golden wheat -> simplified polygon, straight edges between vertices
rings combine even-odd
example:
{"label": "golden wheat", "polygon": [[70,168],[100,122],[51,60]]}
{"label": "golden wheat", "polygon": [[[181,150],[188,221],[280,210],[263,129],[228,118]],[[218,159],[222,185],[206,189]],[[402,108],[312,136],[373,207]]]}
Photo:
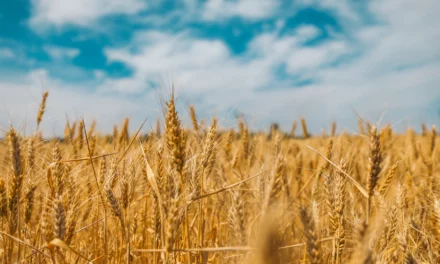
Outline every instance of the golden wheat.
{"label": "golden wheat", "polygon": [[[372,123],[358,118],[359,134],[337,133],[335,121],[325,136],[311,136],[304,118],[294,122],[288,134],[273,126],[268,133],[253,132],[242,116],[238,121],[238,131],[224,127],[214,118],[208,128],[197,120],[194,107],[190,106],[188,120],[192,121],[192,128],[185,128],[173,94],[165,106],[164,124],[157,123],[155,130],[143,135],[129,133],[129,119],[124,120],[122,126],[115,126],[112,135],[101,134],[95,121],[88,126],[81,120],[66,124],[62,140],[46,138],[39,135],[48,96],[46,92],[37,114],[37,131],[29,136],[22,135],[12,126],[0,143],[0,156],[4,162],[0,169],[0,258],[2,263],[320,263],[440,263],[440,195],[438,185],[440,178],[438,136],[434,125],[429,132],[424,123],[420,134],[409,128],[403,135],[393,131],[388,124],[381,129]],[[297,122],[302,126],[302,138],[295,137]]]}

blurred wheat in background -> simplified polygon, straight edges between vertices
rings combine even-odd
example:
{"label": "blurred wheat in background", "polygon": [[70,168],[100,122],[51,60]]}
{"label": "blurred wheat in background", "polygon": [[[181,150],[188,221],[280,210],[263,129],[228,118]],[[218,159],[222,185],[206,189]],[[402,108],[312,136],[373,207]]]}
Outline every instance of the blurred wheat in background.
{"label": "blurred wheat in background", "polygon": [[389,125],[371,124],[359,118],[359,132],[337,134],[336,123],[331,124],[331,130],[319,136],[309,134],[306,119],[299,120],[303,133],[296,135],[297,121],[288,135],[273,125],[269,133],[255,133],[249,129],[244,119],[238,118],[238,131],[223,128],[214,117],[207,126],[198,120],[193,105],[189,111],[193,129],[184,127],[175,106],[175,99],[172,94],[165,106],[164,123],[158,123],[156,131],[144,134],[140,123],[137,131],[129,131],[129,118],[115,128],[112,135],[101,134],[95,122],[87,124],[82,120],[66,123],[64,138],[47,138],[38,128],[43,122],[48,93],[44,93],[37,116],[37,132],[25,136],[12,125],[0,144],[0,218],[0,254],[2,263],[315,263],[440,263],[440,232],[439,151],[435,126],[423,126],[422,134],[416,134],[411,128],[402,134],[395,133]]}

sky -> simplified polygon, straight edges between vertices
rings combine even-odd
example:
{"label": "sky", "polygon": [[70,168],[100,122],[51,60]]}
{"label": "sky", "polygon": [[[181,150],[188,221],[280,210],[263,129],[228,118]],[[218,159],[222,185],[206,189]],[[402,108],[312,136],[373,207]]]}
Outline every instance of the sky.
{"label": "sky", "polygon": [[440,0],[373,0],[369,1],[347,0],[181,0],[15,0],[0,2],[0,130],[6,130],[11,123],[26,134],[35,130],[36,116],[43,91],[49,90],[47,109],[41,128],[46,135],[61,135],[66,121],[84,118],[86,123],[96,119],[99,129],[109,132],[115,123],[121,124],[124,117],[130,117],[130,127],[135,130],[147,117],[147,129],[154,127],[157,118],[164,118],[160,99],[169,98],[173,85],[183,123],[189,125],[188,105],[193,104],[200,119],[208,120],[216,115],[221,126],[227,128],[236,125],[236,115],[244,115],[249,126],[254,129],[267,129],[272,122],[278,122],[281,128],[288,131],[294,120],[305,117],[312,133],[319,133],[333,121],[337,122],[339,131],[355,132],[357,128],[357,115],[383,126],[389,122],[398,131],[410,126],[418,128],[422,121],[428,124],[440,124],[440,15]]}

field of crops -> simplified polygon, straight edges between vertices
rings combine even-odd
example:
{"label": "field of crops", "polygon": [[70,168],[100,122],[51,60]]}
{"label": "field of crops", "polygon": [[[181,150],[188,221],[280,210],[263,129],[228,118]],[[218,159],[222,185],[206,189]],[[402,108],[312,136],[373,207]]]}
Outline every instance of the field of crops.
{"label": "field of crops", "polygon": [[[189,110],[192,126],[187,128],[180,121],[185,112],[176,112],[174,96],[170,96],[164,107],[165,114],[155,131],[146,134],[139,123],[136,131],[129,131],[127,118],[121,126],[115,126],[113,134],[105,135],[99,132],[99,122],[86,124],[80,119],[66,124],[64,137],[51,139],[37,131],[30,135],[25,135],[12,125],[0,143],[0,263],[289,263],[440,263],[440,187],[439,154],[435,126],[422,126],[422,133],[416,133],[411,129],[400,135],[388,125],[370,123],[359,118],[358,132],[336,134],[336,122],[327,133],[317,136],[309,135],[305,119],[294,122],[290,134],[274,128],[268,133],[253,133],[242,118],[237,120],[238,130],[225,129],[215,118],[204,125],[198,120],[193,106]],[[43,124],[47,92],[43,97],[39,112],[35,114],[37,127]]]}

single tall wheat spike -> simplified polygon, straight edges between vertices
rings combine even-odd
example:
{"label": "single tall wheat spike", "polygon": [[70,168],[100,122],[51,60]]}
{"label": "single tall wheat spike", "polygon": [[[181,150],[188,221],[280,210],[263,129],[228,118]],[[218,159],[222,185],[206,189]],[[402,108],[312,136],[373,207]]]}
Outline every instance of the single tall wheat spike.
{"label": "single tall wheat spike", "polygon": [[437,135],[436,131],[436,127],[437,126],[433,125],[431,131],[431,138],[430,151],[430,155],[431,157],[434,153],[436,142],[436,137]]}
{"label": "single tall wheat spike", "polygon": [[84,135],[84,127],[85,125],[83,120],[82,119],[79,123],[78,129],[77,142],[77,148],[81,151],[83,147]]}
{"label": "single tall wheat spike", "polygon": [[9,193],[9,209],[11,218],[10,223],[10,231],[12,234],[16,231],[19,212],[19,202],[21,198],[21,194],[23,179],[23,167],[21,151],[19,138],[14,128],[10,127],[9,134],[9,153],[11,162],[12,178],[10,182]]}
{"label": "single tall wheat spike", "polygon": [[64,240],[66,232],[66,218],[64,206],[62,196],[57,196],[57,197],[53,203],[53,209],[52,207],[54,218],[55,218],[53,224],[53,232],[54,232],[53,236],[62,240]]}
{"label": "single tall wheat spike", "polygon": [[7,213],[8,207],[8,202],[7,191],[5,185],[5,183],[3,179],[0,179],[0,218],[6,217],[8,212]]}
{"label": "single tall wheat spike", "polygon": [[196,115],[195,109],[193,105],[190,105],[190,109],[189,107],[190,113],[190,117],[192,122],[193,128],[196,133],[199,131],[199,126]]}
{"label": "single tall wheat spike", "polygon": [[129,118],[125,118],[123,123],[119,137],[119,146],[123,146],[127,144],[128,144],[129,140]]}
{"label": "single tall wheat spike", "polygon": [[46,104],[47,98],[49,94],[49,92],[47,91],[45,91],[42,96],[42,100],[40,104],[40,106],[37,117],[37,128],[38,128],[41,122],[46,108]]}
{"label": "single tall wheat spike", "polygon": [[176,241],[176,237],[179,226],[182,220],[182,218],[179,211],[179,199],[181,198],[176,197],[171,200],[171,206],[169,210],[167,222],[166,237],[166,253],[170,253],[174,247],[174,245]]}
{"label": "single tall wheat spike", "polygon": [[367,206],[367,214],[370,215],[371,213],[371,203],[375,188],[377,184],[381,170],[382,155],[380,141],[380,137],[377,131],[376,125],[373,125],[371,129],[370,136],[370,143],[369,166],[369,172],[367,180],[368,203]]}
{"label": "single tall wheat spike", "polygon": [[318,243],[318,239],[317,234],[315,229],[315,225],[314,221],[309,212],[305,208],[301,208],[300,211],[301,220],[304,228],[304,233],[306,240],[306,247],[309,260],[311,264],[316,264],[321,263],[320,250]]}
{"label": "single tall wheat spike", "polygon": [[305,118],[301,118],[301,125],[303,133],[303,138],[308,138],[310,135],[308,131],[308,130]]}
{"label": "single tall wheat spike", "polygon": [[388,172],[385,177],[385,179],[381,186],[380,187],[379,193],[382,195],[385,195],[388,189],[388,188],[391,184],[392,180],[393,180],[400,163],[399,161],[398,161],[394,163],[394,164]]}
{"label": "single tall wheat spike", "polygon": [[111,208],[112,212],[116,218],[120,221],[122,233],[124,238],[126,236],[125,225],[125,221],[123,215],[123,214],[120,203],[115,196],[110,186],[106,185],[104,188],[106,196],[107,196],[108,202]]}
{"label": "single tall wheat spike", "polygon": [[182,183],[183,184],[185,180],[183,174],[185,162],[186,142],[185,133],[183,129],[175,107],[174,94],[171,98],[167,105],[168,109],[165,120],[166,124],[166,130],[165,134],[168,151],[171,157],[172,168],[180,175]]}
{"label": "single tall wheat spike", "polygon": [[333,138],[336,134],[336,123],[334,120],[331,125],[331,135]]}
{"label": "single tall wheat spike", "polygon": [[295,136],[295,134],[297,126],[297,121],[295,121],[297,120],[293,121],[292,126],[290,131],[290,135],[293,139]]}
{"label": "single tall wheat spike", "polygon": [[[29,182],[27,188],[25,197],[26,201],[26,205],[25,208],[26,208],[24,220],[27,225],[30,221],[34,210],[34,198],[37,187],[36,183],[32,182]],[[1,192],[1,187],[0,190]]]}

